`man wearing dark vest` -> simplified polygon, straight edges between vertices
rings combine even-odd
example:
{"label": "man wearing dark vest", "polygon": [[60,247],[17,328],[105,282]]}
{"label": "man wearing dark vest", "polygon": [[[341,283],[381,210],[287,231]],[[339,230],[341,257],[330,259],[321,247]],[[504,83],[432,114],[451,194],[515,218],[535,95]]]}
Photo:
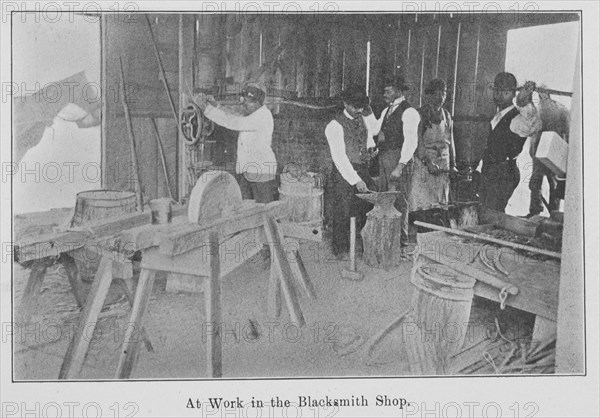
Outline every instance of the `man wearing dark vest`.
{"label": "man wearing dark vest", "polygon": [[413,156],[418,144],[418,128],[420,120],[420,114],[405,99],[404,92],[408,90],[404,77],[399,76],[391,80],[385,81],[383,97],[389,105],[377,120],[372,113],[366,118],[373,135],[378,135],[377,147],[379,151],[380,175],[380,182],[382,191],[395,190],[402,192],[396,201],[395,206],[403,215],[403,223],[401,241],[405,245],[408,241],[408,207],[412,170]]}
{"label": "man wearing dark vest", "polygon": [[330,148],[333,164],[331,197],[334,209],[332,247],[334,255],[340,257],[349,251],[350,223],[350,217],[356,217],[357,225],[357,231],[360,231],[366,221],[366,214],[373,206],[357,198],[355,193],[364,193],[375,189],[375,185],[369,174],[368,164],[375,146],[372,136],[368,131],[362,113],[369,104],[369,100],[362,87],[354,86],[344,91],[342,95],[344,110],[335,117],[326,127],[325,134]]}
{"label": "man wearing dark vest", "polygon": [[498,110],[491,122],[486,148],[484,150],[479,197],[482,205],[500,212],[504,212],[509,200],[520,181],[520,173],[515,159],[521,152],[527,137],[532,135],[539,131],[542,126],[540,117],[532,101],[532,94],[535,84],[527,83],[516,98],[516,105],[514,104],[517,88],[517,81],[514,75],[503,71],[495,76],[493,98]]}

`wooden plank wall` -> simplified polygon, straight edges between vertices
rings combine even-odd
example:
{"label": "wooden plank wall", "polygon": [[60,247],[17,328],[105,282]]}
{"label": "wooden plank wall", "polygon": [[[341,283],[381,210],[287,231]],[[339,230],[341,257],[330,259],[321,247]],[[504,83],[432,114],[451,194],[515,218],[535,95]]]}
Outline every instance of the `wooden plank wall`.
{"label": "wooden plank wall", "polygon": [[[495,75],[504,69],[507,31],[518,27],[579,19],[576,14],[536,14],[530,17],[495,14],[432,14],[310,15],[153,15],[152,19],[175,104],[179,107],[179,93],[203,84],[223,84],[226,77],[234,82],[226,86],[229,92],[238,92],[244,83],[257,78],[272,89],[294,92],[300,98],[328,98],[338,96],[343,89],[351,84],[366,85],[367,41],[371,45],[369,91],[376,113],[385,106],[381,96],[385,80],[395,74],[404,74],[411,88],[407,96],[414,107],[424,104],[423,87],[434,77],[444,78],[448,85],[447,109],[453,111],[458,160],[468,163],[477,161],[484,147],[489,121],[495,111],[490,90]],[[107,114],[105,143],[107,170],[130,166],[129,147],[121,103],[110,95],[118,84],[118,57],[123,56],[126,78],[136,82],[130,106],[134,115],[134,129],[140,155],[143,186],[146,196],[151,198],[165,195],[165,185],[154,139],[146,116],[151,115],[157,118],[161,136],[168,152],[167,159],[173,189],[185,194],[185,162],[198,157],[193,151],[178,145],[177,131],[159,74],[143,15],[106,17],[104,62],[107,81]],[[114,176],[109,171],[105,187],[120,189],[133,187],[131,174]],[[212,157],[224,162],[236,159],[230,151],[227,157]],[[194,85],[182,85],[178,85],[180,77]],[[190,65],[194,66],[191,73],[179,66]],[[282,44],[283,50],[274,60],[275,52]]]}
{"label": "wooden plank wall", "polygon": [[[119,58],[122,59],[126,84],[127,100],[132,118],[133,130],[136,143],[138,164],[145,200],[168,196],[166,185],[155,135],[149,118],[154,117],[163,144],[172,191],[176,194],[177,182],[177,127],[163,86],[159,77],[159,70],[144,14],[128,16],[115,14],[105,16],[106,38],[103,54],[108,89],[104,93],[104,100],[106,104],[106,126],[103,138],[106,153],[104,169],[106,173],[104,188],[119,190],[134,190],[134,175],[130,151],[130,142],[119,87],[120,73]],[[177,53],[178,49],[177,28],[178,15],[154,15],[150,19],[163,62],[172,97],[177,108],[179,90]]]}

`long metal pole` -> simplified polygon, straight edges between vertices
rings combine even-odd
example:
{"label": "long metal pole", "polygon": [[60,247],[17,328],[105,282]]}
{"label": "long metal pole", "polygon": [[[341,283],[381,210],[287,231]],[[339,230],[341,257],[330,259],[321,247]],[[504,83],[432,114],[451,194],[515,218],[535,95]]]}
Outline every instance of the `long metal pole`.
{"label": "long metal pole", "polygon": [[134,170],[135,190],[138,212],[143,212],[143,205],[141,180],[139,175],[139,171],[137,157],[135,141],[130,113],[127,103],[126,98],[125,82],[123,66],[121,57],[119,57],[120,69],[120,79],[121,99],[124,110],[130,142],[131,157]]}
{"label": "long metal pole", "polygon": [[439,58],[440,52],[441,38],[441,34],[442,26],[440,23],[438,30],[438,36],[437,47],[436,58],[435,77],[436,78],[438,78],[439,68]]}
{"label": "long metal pole", "polygon": [[418,221],[414,221],[415,225],[430,229],[444,232],[455,235],[473,239],[481,240],[512,248],[544,255],[561,260],[561,253],[541,249],[521,244],[513,243],[513,242],[471,233],[456,229],[452,229]]}
{"label": "long metal pole", "polygon": [[166,77],[165,71],[160,56],[150,21],[147,14],[145,14],[145,18],[147,23],[148,29],[150,33],[154,52],[159,68],[161,75],[162,82],[166,91],[170,106],[172,110],[173,116],[179,129],[180,127],[180,123],[176,108],[173,100],[171,96],[170,90],[167,82]]}
{"label": "long metal pole", "polygon": [[455,114],[456,92],[457,88],[457,80],[458,62],[460,45],[461,27],[461,22],[459,22],[458,27],[457,33],[456,52],[454,70],[454,82],[452,98],[451,113],[453,117]]}
{"label": "long metal pole", "polygon": [[478,66],[479,67],[480,44],[481,38],[481,22],[479,22],[477,36],[476,52],[475,63],[474,85],[473,96],[473,114],[476,115],[477,96],[476,92],[477,92]]}
{"label": "long metal pole", "polygon": [[166,160],[162,143],[154,118],[150,118],[151,124],[153,128],[155,135],[162,164],[166,185],[168,190],[169,196],[174,201],[173,195],[171,189],[168,173],[167,169]]}

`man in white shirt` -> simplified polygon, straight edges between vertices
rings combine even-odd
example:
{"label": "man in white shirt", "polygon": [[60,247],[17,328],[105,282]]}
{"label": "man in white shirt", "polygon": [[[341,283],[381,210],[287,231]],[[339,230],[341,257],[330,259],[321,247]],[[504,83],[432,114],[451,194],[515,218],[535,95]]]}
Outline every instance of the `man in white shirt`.
{"label": "man in white shirt", "polygon": [[413,156],[418,146],[418,128],[420,120],[420,115],[406,100],[404,94],[409,88],[405,82],[404,77],[400,76],[385,82],[383,97],[389,105],[383,112],[378,121],[371,112],[366,118],[372,134],[378,136],[377,147],[379,151],[380,175],[383,190],[396,190],[402,192],[396,201],[395,206],[402,214],[403,222],[401,242],[405,245],[408,241],[408,207],[412,170]]}
{"label": "man in white shirt", "polygon": [[353,86],[343,92],[342,97],[345,109],[326,126],[325,133],[330,149],[334,165],[332,175],[331,197],[334,209],[332,247],[334,254],[340,257],[349,251],[350,218],[355,217],[357,221],[357,231],[360,231],[366,221],[366,214],[373,206],[357,198],[355,193],[365,193],[371,190],[375,190],[375,184],[369,174],[368,166],[375,146],[372,136],[369,132],[362,113],[369,104],[369,100],[362,87]]}
{"label": "man in white shirt", "polygon": [[541,130],[542,124],[539,114],[532,101],[532,93],[535,87],[534,83],[527,83],[517,96],[517,80],[512,73],[502,72],[496,75],[494,82],[494,94],[493,98],[498,110],[496,114],[490,123],[490,131],[484,151],[479,196],[483,206],[499,211],[504,212],[508,202],[520,180],[520,173],[516,163],[516,159],[522,150],[527,137],[532,135]]}
{"label": "man in white shirt", "polygon": [[244,199],[253,199],[260,203],[267,203],[278,199],[278,193],[276,180],[277,164],[276,158],[271,146],[274,127],[273,117],[270,110],[264,104],[266,89],[260,83],[248,83],[242,91],[241,100],[247,113],[246,117],[229,113],[220,108],[212,96],[196,96],[195,101],[208,119],[230,130],[239,131],[237,150],[237,158],[236,167],[237,179]]}

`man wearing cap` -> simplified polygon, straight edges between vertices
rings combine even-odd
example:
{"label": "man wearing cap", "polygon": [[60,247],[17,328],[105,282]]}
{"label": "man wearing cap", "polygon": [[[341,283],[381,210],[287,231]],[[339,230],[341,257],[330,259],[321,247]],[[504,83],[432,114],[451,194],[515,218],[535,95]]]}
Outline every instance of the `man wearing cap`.
{"label": "man wearing cap", "polygon": [[405,245],[408,241],[408,205],[410,190],[413,158],[418,142],[418,128],[420,120],[419,113],[406,100],[404,94],[408,89],[403,76],[399,76],[385,82],[383,96],[389,106],[384,109],[378,121],[371,112],[366,118],[373,135],[378,135],[377,147],[379,151],[380,175],[382,190],[396,190],[402,193],[395,202],[395,207],[401,212],[403,221],[401,241]]}
{"label": "man wearing cap", "polygon": [[239,131],[237,150],[237,158],[236,167],[237,179],[244,199],[253,199],[260,203],[267,203],[278,199],[276,178],[277,164],[275,155],[271,147],[274,125],[273,116],[264,103],[267,91],[261,83],[248,83],[242,91],[241,102],[247,114],[243,116],[229,113],[220,108],[212,96],[196,96],[195,101],[208,119],[230,130]]}
{"label": "man wearing cap", "polygon": [[357,86],[351,86],[342,93],[344,110],[340,113],[326,126],[325,133],[330,149],[333,162],[332,183],[332,191],[331,196],[334,206],[332,247],[334,255],[340,257],[349,250],[350,218],[354,216],[357,220],[357,231],[360,231],[366,220],[366,214],[372,206],[356,197],[355,193],[365,193],[371,190],[375,190],[375,185],[369,174],[368,164],[375,146],[372,136],[368,131],[362,112],[369,104],[369,100],[362,87]]}
{"label": "man wearing cap", "polygon": [[483,206],[499,211],[504,212],[509,201],[520,180],[520,173],[515,160],[522,150],[527,137],[532,135],[542,129],[541,119],[532,101],[532,94],[535,87],[534,83],[526,83],[516,96],[517,80],[513,74],[506,72],[501,72],[495,77],[493,98],[498,110],[491,122],[490,130],[484,152],[481,172],[480,199]]}

